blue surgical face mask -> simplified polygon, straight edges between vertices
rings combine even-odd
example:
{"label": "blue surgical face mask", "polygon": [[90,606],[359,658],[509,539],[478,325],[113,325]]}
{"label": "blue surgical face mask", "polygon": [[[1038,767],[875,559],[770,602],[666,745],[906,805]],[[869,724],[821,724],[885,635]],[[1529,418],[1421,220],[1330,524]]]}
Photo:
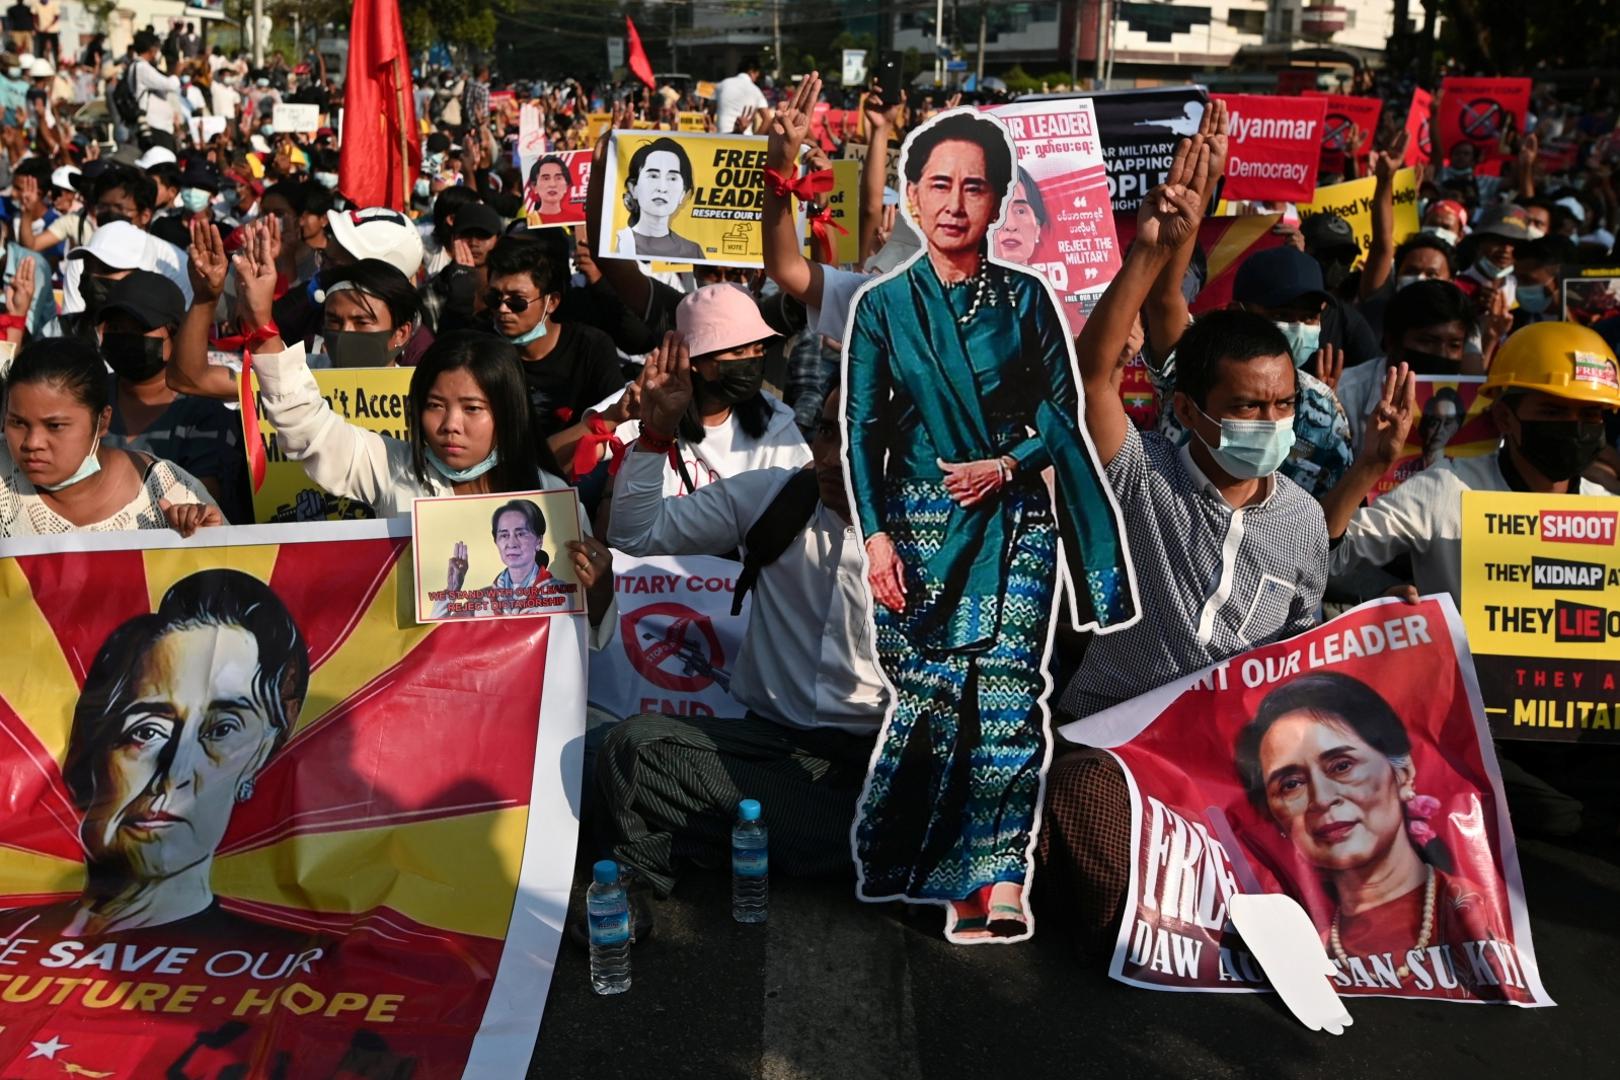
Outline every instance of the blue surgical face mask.
{"label": "blue surgical face mask", "polygon": [[520,347],[547,336],[547,320],[543,316],[534,328],[514,336],[505,338],[511,343],[516,346]]}
{"label": "blue surgical face mask", "polygon": [[1302,367],[1320,348],[1320,325],[1297,322],[1277,322],[1274,323],[1288,341],[1295,368]]}
{"label": "blue surgical face mask", "polygon": [[339,178],[338,174],[329,172],[314,172],[314,179],[324,188],[328,190],[335,190],[339,182]]}
{"label": "blue surgical face mask", "polygon": [[96,474],[101,470],[98,454],[99,440],[95,440],[92,445],[87,456],[76,471],[64,480],[55,484],[37,484],[36,487],[54,493],[63,490]]}
{"label": "blue surgical face mask", "polygon": [[198,213],[207,209],[211,200],[211,195],[207,190],[196,188],[182,188],[180,195],[181,203],[185,210],[192,213]]}
{"label": "blue surgical face mask", "polygon": [[219,194],[219,202],[224,208],[229,209],[236,207],[239,200],[238,191],[234,188],[227,188]]}
{"label": "blue surgical face mask", "polygon": [[[1211,446],[1194,430],[1195,434],[1210,452],[1217,465],[1230,475],[1239,479],[1258,479],[1274,473],[1288,457],[1295,443],[1294,419],[1277,421],[1222,419],[1218,421],[1221,431],[1218,446]],[[1199,409],[1199,413],[1212,421],[1216,420]]]}
{"label": "blue surgical face mask", "polygon": [[466,483],[486,474],[498,464],[498,449],[494,449],[486,458],[476,464],[461,470],[453,469],[436,456],[430,447],[424,446],[424,454],[430,465],[446,479],[453,483]]}
{"label": "blue surgical face mask", "polygon": [[16,79],[21,76],[21,67],[8,67],[5,72],[9,78]]}
{"label": "blue surgical face mask", "polygon": [[1519,306],[1529,314],[1536,315],[1544,313],[1552,301],[1551,291],[1547,286],[1541,285],[1520,284],[1516,290],[1516,298]]}
{"label": "blue surgical face mask", "polygon": [[414,185],[414,193],[417,198],[425,200],[429,198],[431,194],[431,189],[429,180],[424,177],[417,179]]}
{"label": "blue surgical face mask", "polygon": [[189,74],[184,74],[180,76],[180,81],[182,85],[189,85],[192,80],[192,76]]}
{"label": "blue surgical face mask", "polygon": [[1512,273],[1512,267],[1501,267],[1486,257],[1481,256],[1474,264],[1474,271],[1489,281],[1500,281]]}

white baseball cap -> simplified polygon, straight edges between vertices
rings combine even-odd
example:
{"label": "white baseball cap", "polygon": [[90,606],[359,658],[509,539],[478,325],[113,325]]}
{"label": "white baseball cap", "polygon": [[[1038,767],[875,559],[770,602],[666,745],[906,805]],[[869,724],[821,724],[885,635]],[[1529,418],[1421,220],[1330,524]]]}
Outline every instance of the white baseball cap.
{"label": "white baseball cap", "polygon": [[148,237],[144,231],[127,221],[113,221],[96,229],[88,243],[69,252],[66,258],[81,259],[92,256],[108,267],[118,270],[131,270],[139,268],[145,251]]}
{"label": "white baseball cap", "polygon": [[403,214],[385,207],[375,207],[354,211],[327,211],[328,223],[334,238],[355,259],[375,258],[390,264],[414,281],[423,261],[424,251],[421,235],[410,219]]}
{"label": "white baseball cap", "polygon": [[28,77],[32,79],[55,77],[56,71],[48,59],[42,57],[33,61],[28,70]]}
{"label": "white baseball cap", "polygon": [[51,187],[64,191],[77,191],[74,179],[82,173],[77,166],[67,165],[59,167],[52,172],[50,180]]}
{"label": "white baseball cap", "polygon": [[172,164],[177,163],[177,157],[173,152],[164,147],[154,145],[144,152],[134,163],[137,168],[146,170],[162,164]]}

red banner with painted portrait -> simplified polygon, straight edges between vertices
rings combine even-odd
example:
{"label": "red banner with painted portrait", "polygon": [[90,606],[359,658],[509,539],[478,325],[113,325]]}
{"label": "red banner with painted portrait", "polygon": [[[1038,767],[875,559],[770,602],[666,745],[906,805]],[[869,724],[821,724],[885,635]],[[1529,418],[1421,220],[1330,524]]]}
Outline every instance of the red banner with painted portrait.
{"label": "red banner with painted portrait", "polygon": [[1438,376],[1414,375],[1415,420],[1396,460],[1369,492],[1369,502],[1389,492],[1406,480],[1443,460],[1496,454],[1501,443],[1501,435],[1491,414],[1492,399],[1480,394],[1485,376]]}
{"label": "red banner with painted portrait", "polygon": [[592,152],[588,150],[547,152],[523,157],[525,180],[523,202],[527,227],[532,228],[584,224],[586,216],[586,197],[592,164]]}
{"label": "red banner with painted portrait", "polygon": [[1540,982],[1501,780],[1460,618],[1447,595],[1409,605],[1391,599],[1366,605],[1297,638],[1265,646],[1062,729],[1065,738],[1110,750],[1126,772],[1131,795],[1134,859],[1110,974],[1131,985],[1160,990],[1252,991],[1268,989],[1266,978],[1227,920],[1227,901],[1237,893],[1285,893],[1302,905],[1316,927],[1338,994],[1538,1005],[1552,1004]]}
{"label": "red banner with painted portrait", "polygon": [[12,633],[0,687],[0,1076],[521,1076],[529,1062],[567,905],[577,826],[578,759],[565,750],[583,737],[583,632],[574,618],[417,625],[412,617],[408,521],[211,530],[205,547],[164,531],[9,541],[0,552],[0,616]]}

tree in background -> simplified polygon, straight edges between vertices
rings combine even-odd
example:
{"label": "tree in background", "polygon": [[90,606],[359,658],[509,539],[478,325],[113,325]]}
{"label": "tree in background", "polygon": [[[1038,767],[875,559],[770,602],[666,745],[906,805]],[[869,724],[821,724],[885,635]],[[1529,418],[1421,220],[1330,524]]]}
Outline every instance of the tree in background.
{"label": "tree in background", "polygon": [[1433,8],[1446,19],[1437,44],[1442,56],[1451,58],[1462,71],[1506,76],[1528,74],[1538,68],[1571,69],[1610,67],[1620,43],[1620,21],[1615,20],[1615,0],[1559,0],[1557,4],[1538,5],[1532,15],[1523,0],[1424,0],[1425,9]]}

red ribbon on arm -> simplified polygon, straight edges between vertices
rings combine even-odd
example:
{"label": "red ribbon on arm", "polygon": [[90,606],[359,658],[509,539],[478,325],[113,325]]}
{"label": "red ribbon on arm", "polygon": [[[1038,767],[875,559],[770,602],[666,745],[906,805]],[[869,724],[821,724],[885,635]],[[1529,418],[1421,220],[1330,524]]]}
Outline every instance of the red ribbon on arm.
{"label": "red ribbon on arm", "polygon": [[848,236],[848,229],[832,219],[826,209],[815,202],[815,195],[832,190],[836,178],[831,168],[813,171],[797,178],[766,168],[764,175],[771,190],[778,198],[795,197],[805,206],[814,239],[823,257],[822,261],[831,264],[835,262],[835,243],[829,232],[829,226]]}
{"label": "red ribbon on arm", "polygon": [[624,443],[598,414],[590,413],[585,421],[589,433],[583,436],[577,444],[571,467],[574,481],[594,470],[602,459],[601,452],[605,447],[609,467],[609,476],[615,476],[620,469],[625,449]]}
{"label": "red ribbon on arm", "polygon": [[266,476],[267,462],[253,387],[251,351],[254,346],[279,335],[279,328],[272,322],[260,327],[253,331],[211,341],[211,347],[224,351],[242,350],[242,366],[238,381],[238,399],[243,419],[244,441],[253,492],[258,492],[262,487]]}
{"label": "red ribbon on arm", "polygon": [[764,174],[772,192],[779,197],[795,196],[801,201],[812,201],[815,195],[831,190],[835,184],[835,176],[830,168],[810,172],[797,178],[766,168]]}

